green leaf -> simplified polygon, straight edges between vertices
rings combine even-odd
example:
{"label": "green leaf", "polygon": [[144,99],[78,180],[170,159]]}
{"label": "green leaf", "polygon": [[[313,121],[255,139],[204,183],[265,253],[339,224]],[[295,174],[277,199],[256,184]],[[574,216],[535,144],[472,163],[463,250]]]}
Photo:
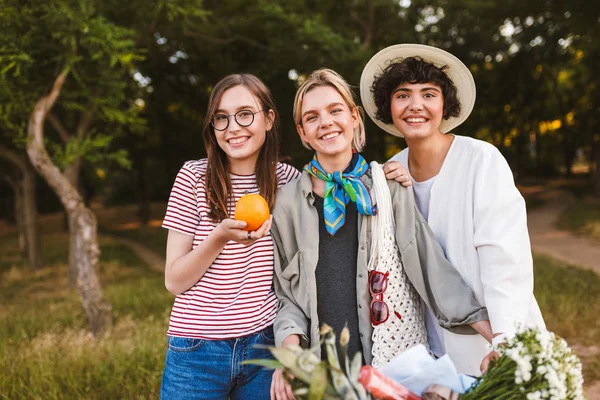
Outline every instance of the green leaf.
{"label": "green leaf", "polygon": [[337,393],[341,395],[343,399],[348,400],[359,400],[357,395],[354,390],[353,385],[349,381],[342,371],[337,368],[331,368],[330,371],[332,379],[333,385]]}
{"label": "green leaf", "polygon": [[327,377],[327,370],[325,362],[320,362],[316,367],[312,373],[309,387],[308,400],[322,400],[325,394],[327,387],[328,382]]}
{"label": "green leaf", "polygon": [[297,356],[294,352],[290,350],[285,348],[280,348],[274,347],[269,349],[276,359],[292,374],[297,378],[307,383],[311,382],[310,381],[310,375],[297,365]]}
{"label": "green leaf", "polygon": [[354,356],[351,363],[348,373],[349,379],[350,379],[352,383],[358,382],[361,366],[362,368],[362,354],[358,351]]}
{"label": "green leaf", "polygon": [[362,354],[358,351],[354,356],[350,366],[350,370],[347,373],[349,379],[360,399],[367,399],[368,397],[367,392],[359,381],[360,370],[362,366]]}
{"label": "green leaf", "polygon": [[331,328],[327,329],[326,330],[325,325],[321,330],[322,335],[325,333],[324,341],[327,360],[332,368],[341,369],[341,367],[337,351],[336,342],[336,337]]}
{"label": "green leaf", "polygon": [[297,365],[303,370],[307,373],[311,374],[320,362],[319,358],[316,355],[313,351],[309,350],[304,350],[300,349],[300,351],[291,349],[298,355],[297,361]]}
{"label": "green leaf", "polygon": [[3,67],[1,71],[0,72],[1,75],[4,75],[18,63],[16,61],[12,61],[12,62]]}

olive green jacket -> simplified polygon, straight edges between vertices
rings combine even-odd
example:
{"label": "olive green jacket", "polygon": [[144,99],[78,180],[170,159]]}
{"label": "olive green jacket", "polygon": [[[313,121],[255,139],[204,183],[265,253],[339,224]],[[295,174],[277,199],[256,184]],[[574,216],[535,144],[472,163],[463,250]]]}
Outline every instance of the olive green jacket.
{"label": "olive green jacket", "polygon": [[[319,323],[317,313],[317,289],[315,275],[319,252],[319,214],[313,205],[314,200],[310,175],[303,171],[300,177],[281,188],[278,192],[274,209],[271,233],[275,244],[275,264],[274,285],[279,301],[278,312],[274,325],[276,345],[281,346],[283,339],[292,334],[298,334],[304,347],[313,346],[319,354]],[[394,181],[388,181],[396,224],[396,239],[402,263],[409,279],[421,297],[437,318],[441,326],[456,333],[471,334],[476,333],[468,324],[488,319],[487,310],[476,302],[472,292],[456,269],[447,261],[437,240],[415,205],[412,188],[406,188]],[[359,322],[359,330],[365,361],[371,364],[372,328],[370,316],[370,306],[371,298],[368,286],[368,264],[371,240],[369,217],[358,214],[359,247],[356,269],[356,291]],[[360,179],[370,189],[372,185],[370,170]]]}

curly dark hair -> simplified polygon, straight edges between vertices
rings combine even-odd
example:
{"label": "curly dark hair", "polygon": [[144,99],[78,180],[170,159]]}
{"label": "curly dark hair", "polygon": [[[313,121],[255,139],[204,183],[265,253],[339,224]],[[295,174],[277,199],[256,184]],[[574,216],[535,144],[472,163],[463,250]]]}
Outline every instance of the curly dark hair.
{"label": "curly dark hair", "polygon": [[433,83],[439,86],[442,90],[444,103],[443,116],[444,119],[460,115],[461,106],[457,96],[457,90],[454,84],[445,71],[448,67],[447,66],[437,67],[432,63],[426,61],[419,57],[409,57],[398,62],[394,62],[384,69],[382,74],[375,78],[371,89],[377,109],[376,118],[386,124],[393,124],[391,113],[391,96],[398,86],[405,83],[416,84],[429,83]]}

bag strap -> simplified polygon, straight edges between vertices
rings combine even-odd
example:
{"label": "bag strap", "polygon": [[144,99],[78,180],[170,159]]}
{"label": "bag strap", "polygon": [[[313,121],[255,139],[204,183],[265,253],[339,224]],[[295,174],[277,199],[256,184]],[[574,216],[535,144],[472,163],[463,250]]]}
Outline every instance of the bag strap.
{"label": "bag strap", "polygon": [[370,225],[371,231],[371,253],[368,264],[368,270],[374,270],[379,263],[381,258],[385,253],[381,247],[383,244],[383,238],[386,232],[395,232],[395,223],[393,213],[390,191],[381,164],[374,161],[370,163],[373,184],[371,190],[371,195],[377,205],[377,214],[371,217],[371,221]]}

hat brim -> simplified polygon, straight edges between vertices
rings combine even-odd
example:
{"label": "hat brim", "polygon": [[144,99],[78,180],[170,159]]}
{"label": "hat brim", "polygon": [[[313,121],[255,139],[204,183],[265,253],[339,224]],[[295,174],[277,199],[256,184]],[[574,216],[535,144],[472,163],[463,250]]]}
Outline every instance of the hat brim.
{"label": "hat brim", "polygon": [[360,93],[363,106],[369,116],[380,128],[393,135],[401,137],[405,136],[392,124],[386,124],[376,118],[377,110],[371,88],[375,79],[393,62],[401,61],[408,57],[418,56],[424,60],[432,63],[438,67],[447,66],[446,73],[457,89],[457,96],[461,106],[461,113],[456,117],[451,117],[447,119],[442,119],[439,130],[444,133],[450,132],[465,121],[473,110],[476,96],[476,88],[474,79],[469,69],[455,56],[441,49],[429,46],[417,44],[399,44],[385,48],[373,56],[363,69],[360,81]]}

